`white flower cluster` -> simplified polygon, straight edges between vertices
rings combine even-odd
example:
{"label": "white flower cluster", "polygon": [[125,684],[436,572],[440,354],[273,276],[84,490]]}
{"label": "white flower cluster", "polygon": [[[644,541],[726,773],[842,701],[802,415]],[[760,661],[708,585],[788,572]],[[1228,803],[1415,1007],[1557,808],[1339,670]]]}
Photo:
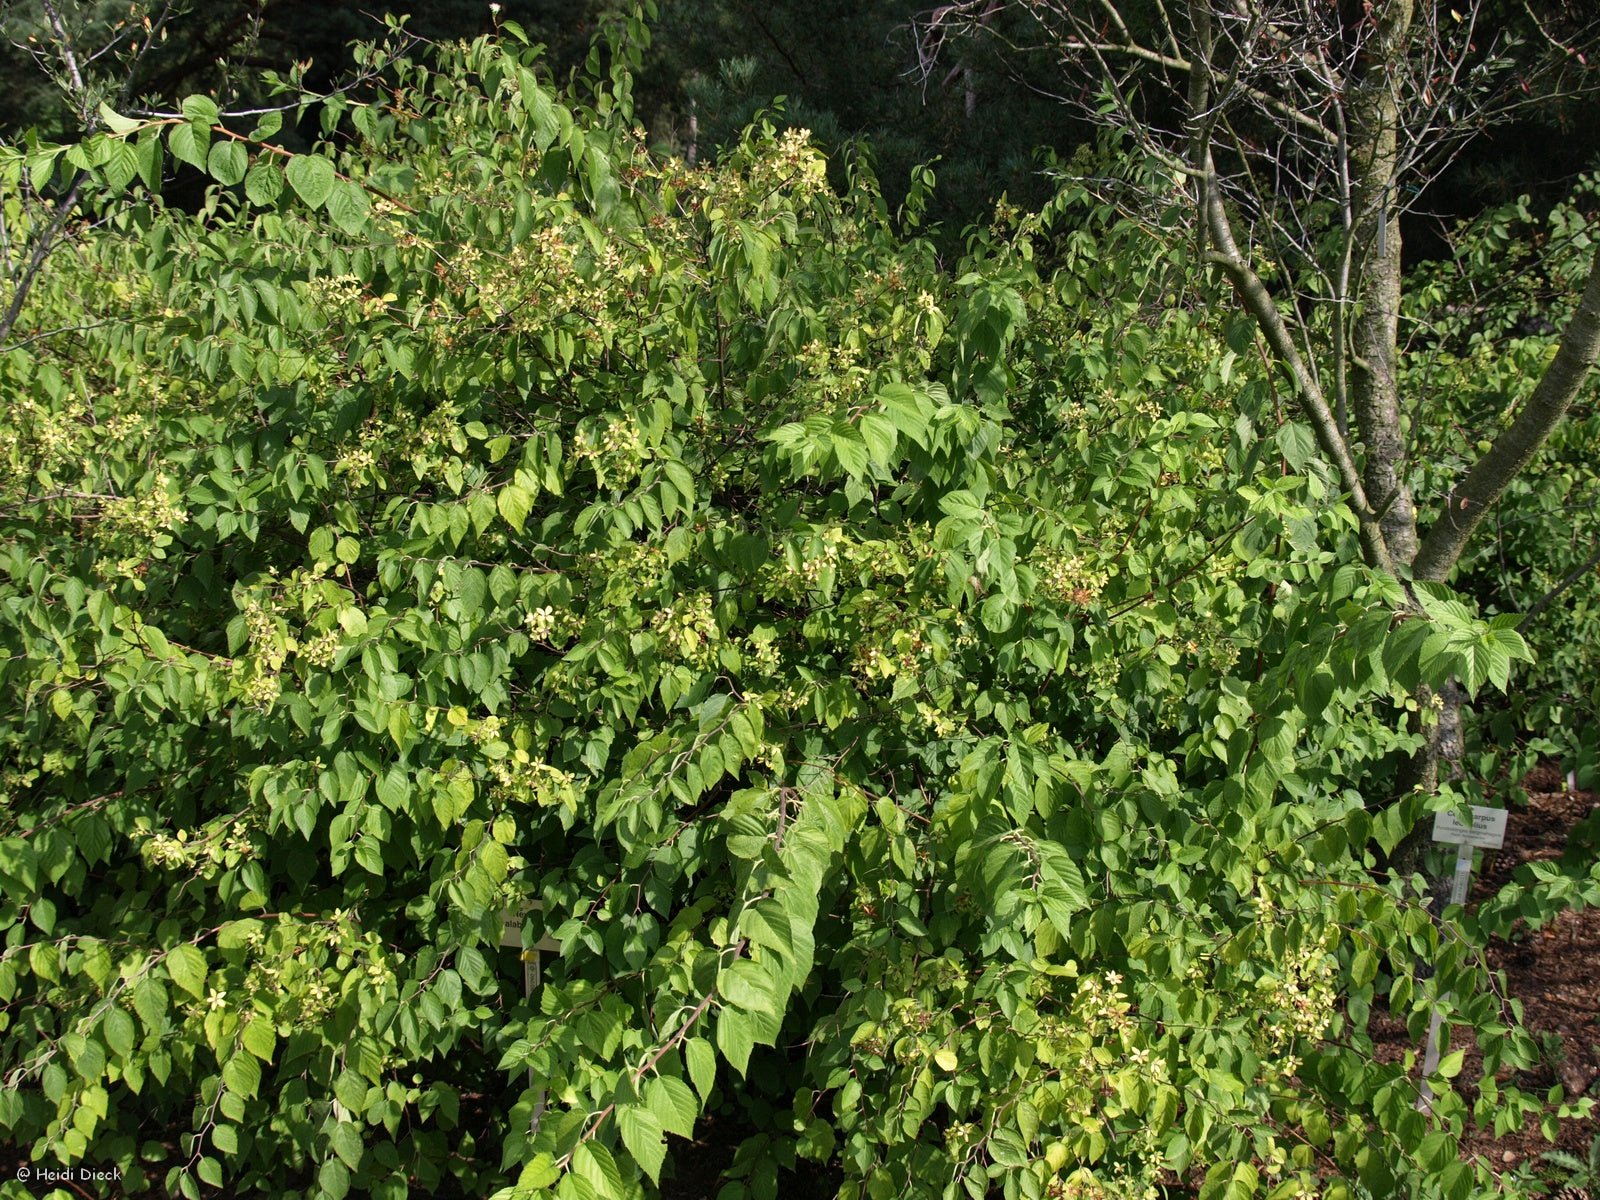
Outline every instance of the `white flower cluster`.
{"label": "white flower cluster", "polygon": [[586,430],[580,430],[574,439],[573,456],[575,460],[589,460],[599,486],[620,486],[638,475],[645,457],[645,446],[634,423],[624,418],[612,418],[598,436],[598,440]]}
{"label": "white flower cluster", "polygon": [[1058,603],[1086,608],[1098,599],[1108,578],[1108,573],[1103,569],[1092,566],[1083,555],[1063,551],[1041,551],[1034,556],[1034,563],[1038,578],[1040,591]]}
{"label": "white flower cluster", "polygon": [[651,619],[651,627],[662,643],[662,652],[694,665],[710,666],[715,660],[720,631],[715,618],[710,594],[701,592],[687,597],[658,611]]}
{"label": "white flower cluster", "polygon": [[1335,964],[1333,957],[1320,946],[1315,944],[1294,950],[1283,962],[1278,973],[1263,978],[1257,985],[1261,997],[1260,1010],[1269,1016],[1262,1030],[1267,1049],[1280,1056],[1279,1062],[1284,1074],[1292,1074],[1299,1064],[1293,1057],[1283,1058],[1281,1054],[1299,1039],[1318,1039],[1325,1033],[1333,1017],[1336,1005]]}

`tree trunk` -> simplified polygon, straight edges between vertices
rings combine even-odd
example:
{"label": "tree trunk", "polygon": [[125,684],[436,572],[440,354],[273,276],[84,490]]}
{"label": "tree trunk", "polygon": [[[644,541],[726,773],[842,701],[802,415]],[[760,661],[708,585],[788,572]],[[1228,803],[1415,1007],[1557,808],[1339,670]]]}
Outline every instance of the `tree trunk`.
{"label": "tree trunk", "polygon": [[1397,378],[1398,311],[1401,291],[1401,236],[1395,199],[1399,113],[1393,86],[1397,65],[1406,55],[1413,17],[1413,0],[1388,0],[1367,19],[1377,22],[1351,104],[1352,179],[1355,214],[1356,307],[1351,336],[1351,399],[1364,452],[1364,479],[1367,498],[1380,514],[1379,523],[1394,566],[1409,566],[1417,552],[1416,512],[1406,476],[1406,445]]}

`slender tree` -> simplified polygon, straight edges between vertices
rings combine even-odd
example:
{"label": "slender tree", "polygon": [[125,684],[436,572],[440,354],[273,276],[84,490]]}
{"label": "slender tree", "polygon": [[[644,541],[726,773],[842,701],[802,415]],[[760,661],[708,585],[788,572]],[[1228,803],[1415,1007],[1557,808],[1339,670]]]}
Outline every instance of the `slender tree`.
{"label": "slender tree", "polygon": [[[1416,398],[1403,392],[1401,218],[1474,135],[1536,104],[1595,85],[1581,48],[1595,40],[1558,5],[1520,6],[1521,22],[1501,22],[1486,0],[1449,4],[1420,0],[1370,0],[1363,4],[1294,0],[1014,0],[1000,21],[993,0],[966,0],[933,11],[930,27],[1009,40],[1013,51],[1049,52],[1075,81],[1059,93],[1131,138],[1191,191],[1194,235],[1204,261],[1221,271],[1290,380],[1299,408],[1337,474],[1359,524],[1362,552],[1369,565],[1412,583],[1447,581],[1474,532],[1567,413],[1600,352],[1600,258],[1593,265],[1554,356],[1526,400],[1447,495],[1417,497],[1411,450]],[[1402,785],[1432,787],[1455,721],[1456,697],[1447,695],[1445,712]]]}

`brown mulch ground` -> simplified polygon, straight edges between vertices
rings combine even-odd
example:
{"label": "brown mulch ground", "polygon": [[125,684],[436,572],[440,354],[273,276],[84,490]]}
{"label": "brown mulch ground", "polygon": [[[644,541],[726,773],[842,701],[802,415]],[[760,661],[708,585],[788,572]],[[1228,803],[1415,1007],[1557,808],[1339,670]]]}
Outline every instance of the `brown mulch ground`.
{"label": "brown mulch ground", "polygon": [[[1518,926],[1508,939],[1491,942],[1487,954],[1493,970],[1504,971],[1509,994],[1523,1002],[1523,1023],[1548,1053],[1535,1069],[1519,1072],[1508,1082],[1541,1094],[1559,1082],[1569,1098],[1586,1095],[1600,1099],[1600,908],[1563,913],[1536,932]],[[1600,806],[1600,795],[1566,791],[1562,775],[1548,766],[1532,772],[1524,784],[1530,800],[1526,809],[1514,809],[1509,817],[1505,848],[1480,860],[1480,872],[1474,876],[1470,901],[1484,901],[1510,880],[1515,868],[1530,861],[1561,858],[1572,827]],[[1582,1159],[1600,1128],[1600,1120],[1564,1122],[1557,1144],[1548,1143],[1532,1120],[1525,1129],[1497,1138],[1483,1134],[1468,1136],[1462,1148],[1464,1155],[1480,1155],[1504,1171],[1559,1148]],[[1373,1011],[1372,1032],[1378,1058],[1393,1062],[1413,1048],[1402,1024]],[[1469,1047],[1461,1080],[1476,1078],[1481,1056],[1475,1047]]]}

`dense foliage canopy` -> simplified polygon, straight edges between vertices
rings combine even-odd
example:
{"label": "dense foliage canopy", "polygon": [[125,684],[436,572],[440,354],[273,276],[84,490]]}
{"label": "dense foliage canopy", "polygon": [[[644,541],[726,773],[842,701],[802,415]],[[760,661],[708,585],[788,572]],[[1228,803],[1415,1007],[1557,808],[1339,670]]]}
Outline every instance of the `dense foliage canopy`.
{"label": "dense foliage canopy", "polygon": [[[1188,1182],[1206,1196],[1474,1195],[1498,1184],[1455,1152],[1462,1129],[1589,1110],[1495,1080],[1537,1053],[1482,968],[1478,934],[1579,894],[1600,899],[1588,867],[1522,881],[1497,904],[1442,927],[1381,861],[1422,815],[1463,795],[1388,797],[1396,760],[1419,742],[1398,718],[1423,683],[1503,688],[1528,651],[1513,614],[1485,618],[1443,586],[1422,590],[1423,614],[1360,562],[1353,520],[1245,320],[1229,315],[1181,243],[1152,236],[1186,201],[1176,188],[1142,226],[1068,192],[1041,216],[1002,212],[952,272],[912,227],[932,180],[921,176],[895,222],[862,165],[841,197],[804,134],[758,126],[711,168],[653,157],[632,122],[627,65],[558,93],[511,31],[419,61],[363,51],[385,88],[323,105],[325,128],[352,134],[296,155],[195,95],[171,118],[119,117],[82,144],[1,150],[6,228],[20,241],[74,177],[98,218],[51,257],[0,365],[9,406],[0,497],[0,687],[20,699],[0,714],[1,1127],[40,1161],[116,1164],[125,1191],[320,1197],[456,1194],[577,1198],[650,1195],[707,1111],[741,1130],[723,1195],[771,1198],[805,1162],[825,1165],[841,1196],[1147,1196]],[[1432,1113],[1417,1111],[1417,1064],[1374,1060],[1368,1018],[1386,1008],[1420,1036],[1436,1003],[1484,1053],[1474,1103],[1449,1090],[1463,1052],[1444,1055]],[[198,214],[165,207],[154,193],[178,164],[214,181]],[[528,912],[522,943],[557,942],[531,993],[507,933]]]}

